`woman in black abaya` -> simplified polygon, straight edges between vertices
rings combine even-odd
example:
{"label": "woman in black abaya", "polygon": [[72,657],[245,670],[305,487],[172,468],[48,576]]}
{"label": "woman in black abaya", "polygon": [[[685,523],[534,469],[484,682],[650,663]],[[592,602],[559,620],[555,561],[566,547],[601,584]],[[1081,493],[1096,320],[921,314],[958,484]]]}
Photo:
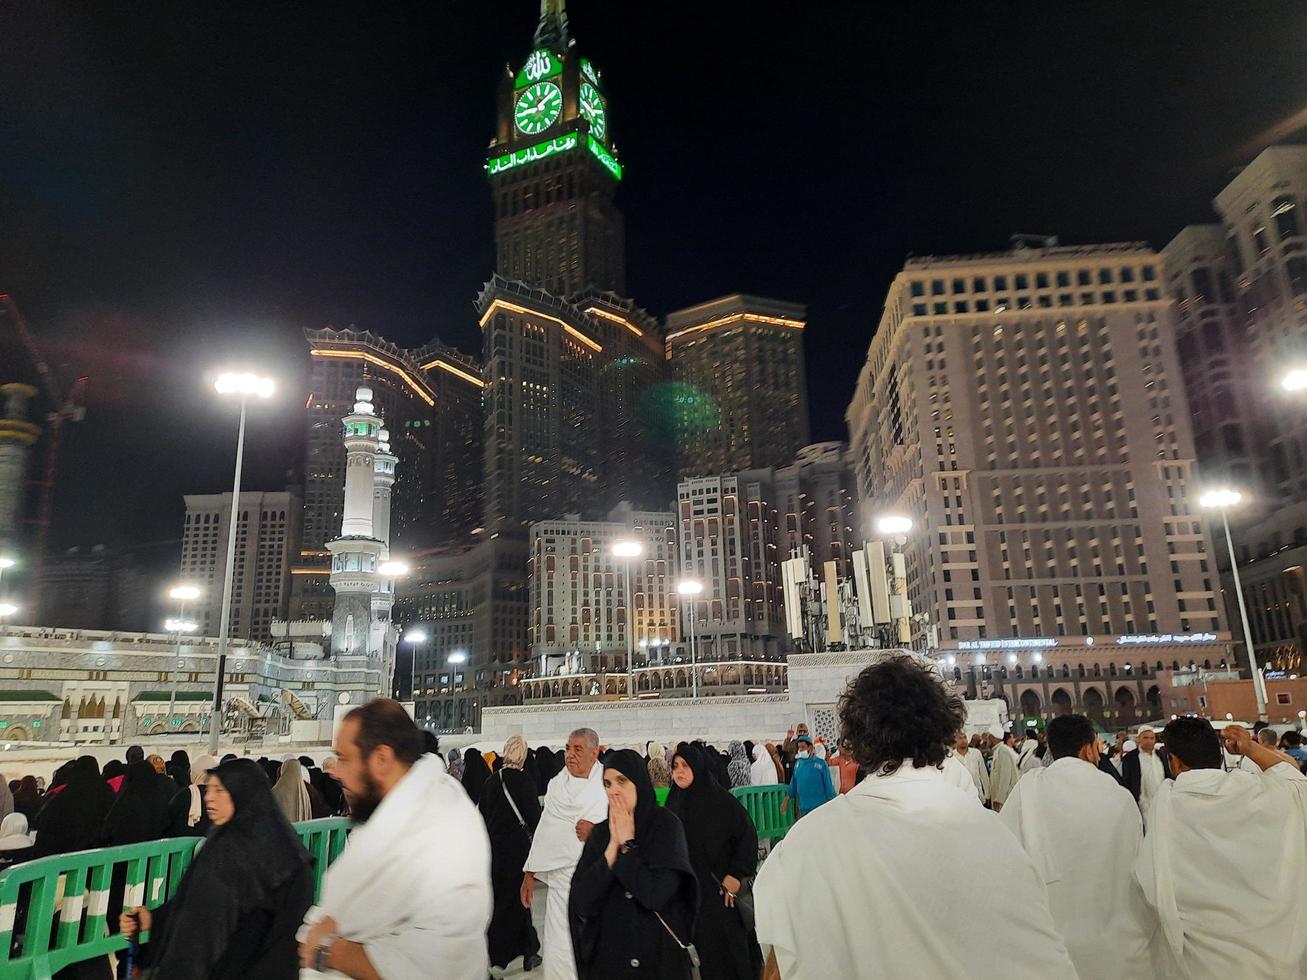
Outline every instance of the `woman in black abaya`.
{"label": "woman in black abaya", "polygon": [[527,760],[527,745],[521,736],[512,736],[505,745],[500,769],[484,783],[478,808],[485,822],[491,845],[491,876],[494,900],[493,916],[487,932],[487,938],[491,967],[503,968],[519,956],[524,957],[524,968],[532,969],[540,964],[540,942],[532,922],[531,913],[520,901],[523,871],[541,814],[534,779],[524,771]]}
{"label": "woman in black abaya", "polygon": [[578,973],[582,980],[618,980],[629,977],[686,980],[691,976],[689,955],[680,945],[691,942],[699,893],[681,824],[676,816],[657,805],[645,758],[633,750],[619,750],[608,755],[602,776],[609,801],[609,818],[592,829],[573,876],[569,904],[569,918]]}
{"label": "woman in black abaya", "polygon": [[175,896],[152,911],[138,907],[120,918],[121,932],[130,937],[140,929],[152,930],[146,953],[156,975],[167,980],[296,980],[300,973],[295,933],[314,897],[310,857],[278,807],[265,774],[253,760],[237,759],[211,769],[204,799],[213,827],[180,882]]}
{"label": "woman in black abaya", "polygon": [[463,757],[463,767],[462,784],[469,797],[474,804],[479,804],[484,786],[491,775],[491,770],[481,753],[473,747],[466,750]]}
{"label": "woman in black abaya", "polygon": [[62,768],[63,782],[59,790],[48,795],[32,826],[37,835],[33,857],[42,857],[98,847],[104,821],[115,800],[114,791],[103,781],[95,757],[84,756]]}
{"label": "woman in black abaya", "polygon": [[700,908],[693,938],[701,958],[703,976],[723,980],[755,980],[762,972],[761,952],[754,932],[746,926],[735,900],[743,881],[756,873],[758,839],[755,827],[740,802],[711,778],[704,752],[696,745],[682,746],[673,759],[672,788],[666,808],[677,815],[684,827],[691,864],[699,883]]}

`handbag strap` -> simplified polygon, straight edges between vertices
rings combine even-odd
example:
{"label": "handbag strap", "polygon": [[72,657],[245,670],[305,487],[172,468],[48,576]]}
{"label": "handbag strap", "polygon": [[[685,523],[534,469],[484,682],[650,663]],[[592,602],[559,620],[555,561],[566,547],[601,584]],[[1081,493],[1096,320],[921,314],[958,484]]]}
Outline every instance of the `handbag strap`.
{"label": "handbag strap", "polygon": [[655,916],[666,931],[682,950],[689,952],[690,948],[689,944],[683,943],[658,912],[654,911]]}
{"label": "handbag strap", "polygon": [[691,943],[683,943],[657,911],[651,910],[670,937],[686,954],[690,963],[692,980],[701,980],[701,961],[696,947]]}
{"label": "handbag strap", "polygon": [[501,771],[498,775],[500,778],[501,788],[522,829],[526,830],[526,824],[518,806],[508,790]]}

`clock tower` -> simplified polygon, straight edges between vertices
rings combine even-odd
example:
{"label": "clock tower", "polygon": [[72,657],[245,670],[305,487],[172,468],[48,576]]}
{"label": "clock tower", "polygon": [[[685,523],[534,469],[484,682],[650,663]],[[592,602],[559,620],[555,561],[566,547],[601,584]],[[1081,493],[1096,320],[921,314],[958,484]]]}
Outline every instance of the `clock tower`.
{"label": "clock tower", "polygon": [[494,197],[497,273],[506,279],[518,280],[559,297],[572,296],[588,289],[625,293],[624,224],[614,198],[623,173],[612,140],[608,101],[601,73],[589,60],[579,56],[569,35],[564,0],[541,0],[541,13],[531,52],[516,72],[507,67],[499,90],[497,131],[489,149],[486,167]]}

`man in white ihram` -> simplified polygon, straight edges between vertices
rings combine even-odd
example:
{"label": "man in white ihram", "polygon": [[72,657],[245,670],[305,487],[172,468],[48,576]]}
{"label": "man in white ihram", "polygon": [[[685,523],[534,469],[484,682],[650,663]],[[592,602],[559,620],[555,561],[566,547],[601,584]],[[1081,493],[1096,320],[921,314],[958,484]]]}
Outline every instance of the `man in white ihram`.
{"label": "man in white ihram", "polygon": [[1054,757],[1049,766],[1025,774],[1010,794],[998,819],[1012,831],[1033,860],[1047,887],[1054,925],[1062,935],[1080,980],[1149,980],[1153,975],[1149,943],[1156,930],[1156,917],[1144,904],[1132,871],[1143,837],[1141,815],[1129,792],[1098,767],[1098,739],[1091,722],[1083,715],[1062,715],[1048,722],[1047,751]]}
{"label": "man in white ihram", "polygon": [[[941,684],[932,665],[905,656],[887,658],[866,668],[851,682],[839,705],[841,743],[867,775],[859,785],[800,819],[762,865],[754,886],[758,943],[773,947],[764,976],[771,980],[860,980],[866,978],[941,980],[1043,980],[1075,977],[1074,968],[1050,915],[1046,888],[1030,858],[994,814],[977,806],[974,789],[951,786],[940,768],[964,721],[962,702]],[[1012,895],[1021,903],[1022,915],[979,916],[975,911]]]}
{"label": "man in white ihram", "polygon": [[581,728],[569,735],[565,750],[565,769],[551,780],[547,789],[542,813],[524,869],[521,899],[524,906],[530,909],[534,896],[534,882],[537,877],[547,886],[547,900],[542,954],[545,980],[576,980],[577,976],[569,923],[568,902],[572,877],[584,845],[594,825],[607,819],[608,803],[603,783],[603,768],[597,762],[599,751],[598,736],[592,729]]}
{"label": "man in white ihram", "polygon": [[347,713],[336,736],[336,775],[350,801],[355,824],[343,853],[326,872],[320,903],[308,911],[301,935],[300,955],[304,978],[345,976],[359,980],[412,980],[438,976],[443,980],[485,980],[490,968],[485,934],[492,912],[489,841],[484,822],[459,782],[448,775],[432,755],[424,755],[421,734],[403,707],[391,699],[377,699]]}
{"label": "man in white ihram", "polygon": [[[1255,741],[1243,726],[1228,726],[1219,737],[1206,719],[1182,717],[1170,722],[1162,733],[1173,778],[1160,786],[1146,817],[1148,830],[1134,872],[1148,904],[1156,909],[1161,925],[1159,977],[1181,976],[1189,980],[1298,980],[1307,975],[1307,917],[1302,906],[1307,879],[1307,779],[1288,756]],[[1241,770],[1224,772],[1220,738],[1231,753],[1251,759],[1262,771],[1257,775]]]}
{"label": "man in white ihram", "polygon": [[1018,766],[1018,757],[1012,746],[1012,733],[996,727],[990,731],[992,736],[997,739],[993,747],[990,783],[990,797],[994,811],[1000,811],[1021,775]]}
{"label": "man in white ihram", "polygon": [[971,748],[966,732],[960,732],[955,743],[952,755],[968,771],[976,790],[978,798],[982,805],[988,802],[990,794],[990,776],[983,757],[979,750]]}

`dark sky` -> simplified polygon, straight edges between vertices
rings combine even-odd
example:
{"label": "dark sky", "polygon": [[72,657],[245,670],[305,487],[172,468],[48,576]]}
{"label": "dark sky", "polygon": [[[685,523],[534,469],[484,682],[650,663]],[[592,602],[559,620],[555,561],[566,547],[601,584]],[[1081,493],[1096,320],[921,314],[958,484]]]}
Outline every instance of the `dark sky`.
{"label": "dark sky", "polygon": [[[480,350],[471,300],[492,269],[491,210],[482,169],[500,70],[527,55],[539,5],[532,0],[443,0],[423,3],[83,2],[16,0],[0,9],[0,289],[12,293],[66,372],[92,375],[90,416],[69,438],[56,505],[55,544],[158,540],[179,536],[182,492],[216,492],[229,483],[235,414],[208,394],[205,369],[246,353],[287,378],[281,399],[252,418],[247,486],[275,489],[298,472],[304,326],[359,324],[406,345],[437,336],[467,350]],[[1230,170],[1253,155],[1268,128],[1307,106],[1307,4],[1292,0],[1160,0],[1084,3],[811,3],[571,1],[572,35],[606,75],[614,133],[627,170],[620,201],[627,216],[629,292],[655,314],[738,289],[806,303],[814,438],[842,438],[844,411],[888,282],[908,254],[1002,249],[1013,232],[1057,234],[1067,243],[1144,238],[1159,247],[1184,224],[1212,220],[1209,203]],[[0,338],[0,381],[15,374],[13,346]]]}

